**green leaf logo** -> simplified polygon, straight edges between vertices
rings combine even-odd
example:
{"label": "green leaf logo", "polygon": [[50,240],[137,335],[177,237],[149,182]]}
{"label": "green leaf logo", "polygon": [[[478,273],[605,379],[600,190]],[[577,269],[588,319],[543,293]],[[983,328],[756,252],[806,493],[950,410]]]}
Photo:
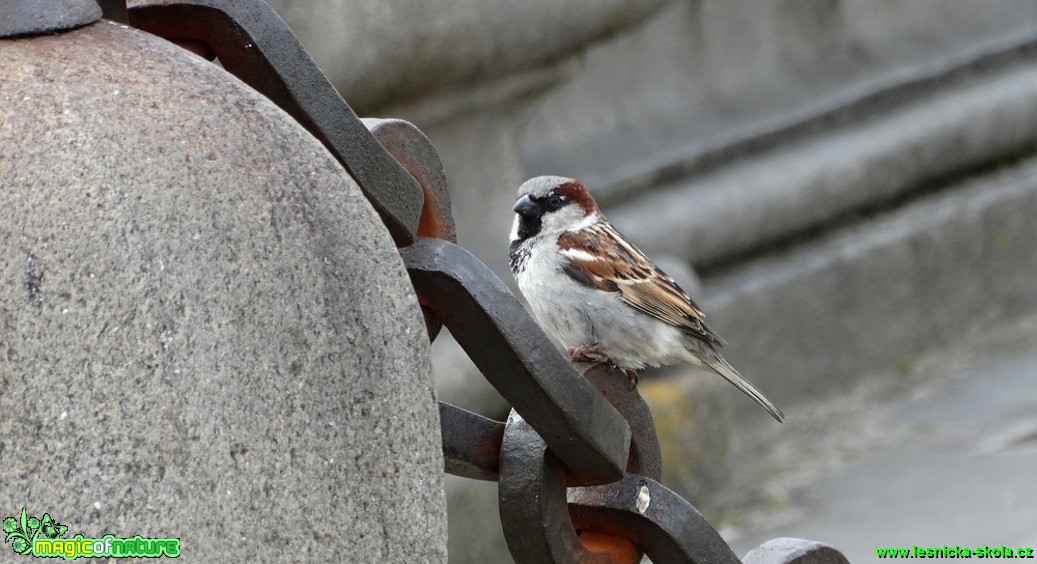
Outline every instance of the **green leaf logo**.
{"label": "green leaf logo", "polygon": [[40,534],[49,539],[61,538],[67,531],[68,527],[53,520],[49,513],[45,513],[42,519],[28,515],[27,510],[24,506],[18,517],[5,517],[2,522],[2,530],[5,535],[4,542],[11,543],[12,550],[18,554],[28,554],[32,549],[33,542]]}
{"label": "green leaf logo", "polygon": [[66,532],[68,528],[66,525],[62,525],[52,520],[52,519],[49,513],[45,513],[41,521],[40,531],[46,538],[54,539],[62,537]]}
{"label": "green leaf logo", "polygon": [[[31,547],[30,542],[34,531],[29,527],[30,520],[25,507],[23,507],[20,514],[20,518],[8,517],[3,520],[3,530],[6,535],[4,542],[10,542],[15,553],[20,554],[24,554],[28,553]],[[36,521],[38,527],[38,519]]]}

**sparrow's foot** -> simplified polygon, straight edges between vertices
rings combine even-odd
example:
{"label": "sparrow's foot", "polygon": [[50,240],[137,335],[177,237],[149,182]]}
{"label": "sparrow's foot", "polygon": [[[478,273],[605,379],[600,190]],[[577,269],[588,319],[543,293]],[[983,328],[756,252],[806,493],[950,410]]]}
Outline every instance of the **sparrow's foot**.
{"label": "sparrow's foot", "polygon": [[594,345],[582,345],[577,347],[570,347],[567,349],[572,362],[581,362],[598,364],[601,363],[611,363],[610,359],[604,354]]}
{"label": "sparrow's foot", "polygon": [[632,391],[637,388],[638,380],[638,375],[635,369],[626,368],[622,369],[628,377],[630,381],[630,385],[629,389]]}

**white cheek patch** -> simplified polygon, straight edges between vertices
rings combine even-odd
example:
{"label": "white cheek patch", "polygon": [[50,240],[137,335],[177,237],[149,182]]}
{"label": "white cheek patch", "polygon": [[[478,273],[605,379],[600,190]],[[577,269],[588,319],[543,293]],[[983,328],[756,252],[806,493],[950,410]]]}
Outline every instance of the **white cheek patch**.
{"label": "white cheek patch", "polygon": [[597,213],[592,213],[587,215],[581,220],[577,223],[570,229],[573,231],[577,231],[585,229],[591,227],[598,219]]}
{"label": "white cheek patch", "polygon": [[576,205],[569,204],[556,211],[545,214],[542,219],[543,223],[543,231],[546,233],[560,233],[564,231],[578,231],[587,228],[594,224],[597,219],[597,214],[587,214],[583,209]]}
{"label": "white cheek patch", "polygon": [[513,222],[509,237],[509,241],[516,241],[519,239],[518,232],[520,219],[518,215],[516,215]]}

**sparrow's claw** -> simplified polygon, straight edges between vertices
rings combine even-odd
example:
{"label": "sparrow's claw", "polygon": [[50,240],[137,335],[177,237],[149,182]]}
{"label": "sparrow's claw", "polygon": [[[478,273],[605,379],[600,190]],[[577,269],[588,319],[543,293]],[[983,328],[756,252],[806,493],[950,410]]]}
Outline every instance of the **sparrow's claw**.
{"label": "sparrow's claw", "polygon": [[572,362],[581,362],[598,364],[603,363],[610,363],[610,359],[597,348],[593,345],[583,345],[576,347],[570,347],[567,349]]}
{"label": "sparrow's claw", "polygon": [[630,381],[630,390],[632,391],[637,388],[638,380],[638,374],[634,369],[626,368],[623,370],[628,377]]}

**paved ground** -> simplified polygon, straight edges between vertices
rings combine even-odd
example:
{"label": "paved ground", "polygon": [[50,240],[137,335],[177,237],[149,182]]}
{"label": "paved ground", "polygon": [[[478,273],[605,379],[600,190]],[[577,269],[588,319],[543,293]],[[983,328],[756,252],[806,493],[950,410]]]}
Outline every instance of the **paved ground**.
{"label": "paved ground", "polygon": [[769,484],[763,497],[740,501],[753,509],[737,518],[729,517],[721,530],[740,556],[768,539],[787,535],[825,542],[844,551],[852,563],[876,560],[876,546],[980,546],[1037,547],[1037,315],[992,329],[977,331],[952,351],[940,351],[896,368],[899,383],[870,386],[804,417],[752,447],[765,453],[763,467]]}

